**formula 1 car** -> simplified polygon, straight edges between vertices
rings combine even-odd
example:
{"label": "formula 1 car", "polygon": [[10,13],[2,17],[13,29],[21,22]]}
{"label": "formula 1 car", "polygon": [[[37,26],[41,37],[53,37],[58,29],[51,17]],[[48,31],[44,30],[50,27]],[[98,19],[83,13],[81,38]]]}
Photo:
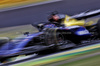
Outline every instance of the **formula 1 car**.
{"label": "formula 1 car", "polygon": [[[92,42],[97,43],[96,42],[98,43],[100,32],[100,20],[97,22],[92,22],[94,21],[85,22],[87,21],[83,20],[83,18],[85,19],[94,15],[97,15],[97,11],[93,11],[91,15],[91,12],[87,12],[83,13],[73,16],[70,17],[66,15],[59,14],[61,19],[59,19],[63,22],[61,24],[54,22],[38,24],[37,27],[38,28],[40,32],[32,34],[27,33],[29,32],[23,33],[27,36],[23,37],[18,37],[3,45],[0,49],[0,61],[3,62],[7,61],[8,60],[13,57],[15,57],[21,55],[26,55],[34,53],[37,53],[43,50],[50,49],[58,51],[59,50],[68,48],[75,47],[78,45],[85,44]],[[52,20],[51,18],[50,21]],[[93,42],[91,41],[93,40]]]}
{"label": "formula 1 car", "polygon": [[[51,22],[45,23],[41,23],[37,25],[37,29],[38,27],[39,31],[41,31],[45,28],[55,28],[54,27],[53,25],[55,25],[57,28],[58,26],[58,32],[59,30],[66,33],[67,32],[69,31],[64,31],[63,29],[65,28],[67,29],[65,30],[69,30],[73,29],[74,31],[74,35],[76,33],[75,30],[77,30],[75,26],[82,27],[87,30],[84,31],[79,33],[81,34],[90,33],[93,39],[93,35],[95,38],[100,37],[100,19],[93,18],[91,20],[87,20],[87,19],[100,14],[100,10],[96,10],[94,11],[87,11],[73,16],[69,16],[64,14],[55,13],[55,12],[51,14],[49,20]],[[64,28],[62,29],[59,28]],[[95,21],[93,20],[95,19]],[[53,27],[50,27],[52,26],[53,26]]]}
{"label": "formula 1 car", "polygon": [[87,19],[100,14],[100,10],[95,10],[97,11],[87,11],[73,16],[69,16],[64,14],[54,13],[51,14],[49,20],[51,22],[45,23],[41,23],[37,25],[37,29],[38,28],[40,32],[46,31],[46,34],[44,34],[48,36],[46,37],[45,37],[47,41],[47,44],[56,44],[56,49],[63,49],[68,47],[71,46],[71,47],[77,45],[89,43],[93,41],[94,42],[99,40],[100,38],[100,19],[96,19],[95,17],[96,21],[90,20],[91,21],[87,21]]}

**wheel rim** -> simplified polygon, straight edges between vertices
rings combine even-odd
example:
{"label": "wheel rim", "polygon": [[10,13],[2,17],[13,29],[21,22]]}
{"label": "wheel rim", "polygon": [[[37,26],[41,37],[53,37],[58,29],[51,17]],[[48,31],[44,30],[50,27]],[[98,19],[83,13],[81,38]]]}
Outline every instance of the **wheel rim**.
{"label": "wheel rim", "polygon": [[65,43],[64,38],[64,36],[62,34],[58,33],[57,34],[57,44],[64,44]]}

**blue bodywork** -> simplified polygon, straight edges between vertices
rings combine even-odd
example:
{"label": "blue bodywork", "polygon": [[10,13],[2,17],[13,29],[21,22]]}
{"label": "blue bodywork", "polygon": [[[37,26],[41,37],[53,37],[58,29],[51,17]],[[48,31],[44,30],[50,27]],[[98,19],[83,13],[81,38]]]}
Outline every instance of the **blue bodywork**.
{"label": "blue bodywork", "polygon": [[8,43],[4,44],[0,49],[0,56],[13,54],[16,53],[20,52],[20,50],[22,50],[28,43],[30,41],[35,37],[37,37],[37,36],[42,34],[42,32],[40,32],[38,33],[32,34],[22,39],[19,39],[19,41],[15,41],[13,40]]}
{"label": "blue bodywork", "polygon": [[[26,38],[19,39],[21,40],[15,41],[13,40],[8,43],[4,44],[0,49],[0,56],[8,55],[20,52],[28,43],[30,41],[34,38],[44,33],[42,32],[37,32],[39,33],[35,33],[25,37]],[[56,28],[63,31],[64,30],[66,30],[66,32],[69,31],[73,33],[77,36],[90,36],[91,35],[88,30],[83,27],[79,26],[63,27],[57,27],[57,26],[53,24],[51,24],[43,26],[46,28]]]}
{"label": "blue bodywork", "polygon": [[76,29],[78,30],[74,33],[79,36],[91,35],[91,33],[86,29],[83,27],[81,27],[78,29]]}

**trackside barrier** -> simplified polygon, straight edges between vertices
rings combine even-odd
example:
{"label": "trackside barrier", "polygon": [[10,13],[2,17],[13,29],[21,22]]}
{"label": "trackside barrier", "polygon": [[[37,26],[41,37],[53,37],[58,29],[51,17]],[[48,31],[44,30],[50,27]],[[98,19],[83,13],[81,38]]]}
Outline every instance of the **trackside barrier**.
{"label": "trackside barrier", "polygon": [[53,63],[65,60],[73,58],[77,55],[78,55],[91,52],[93,51],[100,50],[100,44],[96,44],[94,45],[88,46],[76,49],[68,51],[66,51],[59,53],[47,56],[40,58],[32,60],[25,62],[14,65],[12,66],[39,66]]}

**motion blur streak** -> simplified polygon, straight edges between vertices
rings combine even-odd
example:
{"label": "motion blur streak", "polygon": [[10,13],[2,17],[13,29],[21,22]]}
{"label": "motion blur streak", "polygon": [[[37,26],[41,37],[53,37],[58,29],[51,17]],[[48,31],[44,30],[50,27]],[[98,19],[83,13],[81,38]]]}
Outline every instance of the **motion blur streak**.
{"label": "motion blur streak", "polygon": [[73,58],[77,55],[79,55],[87,53],[95,50],[99,50],[100,48],[100,44],[95,44],[97,45],[93,45],[89,46],[76,49],[65,52],[58,53],[53,55],[51,55],[44,57],[36,59],[26,62],[14,65],[15,66],[27,66],[25,65],[30,66],[37,66],[49,64],[54,63],[60,61],[69,59]]}

